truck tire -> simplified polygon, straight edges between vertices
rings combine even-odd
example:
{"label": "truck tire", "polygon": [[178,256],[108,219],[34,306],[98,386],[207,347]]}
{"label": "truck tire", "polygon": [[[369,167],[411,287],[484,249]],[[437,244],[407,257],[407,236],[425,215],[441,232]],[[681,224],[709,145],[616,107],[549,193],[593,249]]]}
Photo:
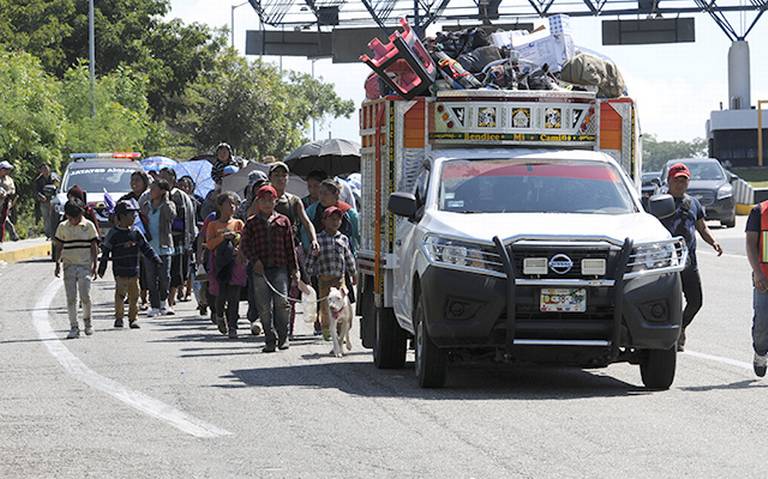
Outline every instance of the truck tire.
{"label": "truck tire", "polygon": [[407,338],[405,332],[401,329],[391,308],[375,308],[376,313],[375,318],[375,337],[373,347],[374,364],[379,369],[399,369],[404,367],[406,359],[407,345]]}
{"label": "truck tire", "polygon": [[446,378],[447,358],[446,352],[435,346],[429,336],[425,323],[424,309],[420,299],[415,314],[416,345],[415,350],[416,361],[415,366],[416,376],[420,387],[425,388],[440,388],[444,386]]}
{"label": "truck tire", "polygon": [[721,225],[726,228],[731,228],[735,227],[736,223],[736,219],[734,215],[733,217],[727,220],[721,221]]}
{"label": "truck tire", "polygon": [[676,367],[676,346],[668,350],[646,350],[640,365],[641,375],[643,383],[649,390],[667,390],[672,384],[674,380]]}
{"label": "truck tire", "polygon": [[372,286],[367,282],[365,282],[360,296],[359,305],[361,320],[360,337],[363,347],[369,349],[374,348],[375,336],[376,311]]}

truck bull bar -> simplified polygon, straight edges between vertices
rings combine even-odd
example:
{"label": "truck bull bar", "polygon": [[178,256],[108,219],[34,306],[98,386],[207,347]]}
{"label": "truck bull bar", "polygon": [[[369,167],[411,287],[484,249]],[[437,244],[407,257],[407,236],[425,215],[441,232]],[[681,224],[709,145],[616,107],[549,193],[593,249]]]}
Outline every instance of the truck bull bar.
{"label": "truck bull bar", "polygon": [[[502,263],[506,278],[506,324],[505,353],[506,357],[511,358],[514,344],[524,345],[550,344],[545,342],[515,340],[516,326],[516,275],[513,248],[506,248],[499,237],[495,236],[493,240]],[[610,357],[614,359],[618,357],[623,313],[623,299],[626,271],[633,248],[633,241],[626,237],[615,265],[613,288],[614,307],[612,336],[609,344],[610,348]],[[580,341],[578,345],[606,345],[604,341]],[[577,345],[569,342],[563,340],[562,345]]]}

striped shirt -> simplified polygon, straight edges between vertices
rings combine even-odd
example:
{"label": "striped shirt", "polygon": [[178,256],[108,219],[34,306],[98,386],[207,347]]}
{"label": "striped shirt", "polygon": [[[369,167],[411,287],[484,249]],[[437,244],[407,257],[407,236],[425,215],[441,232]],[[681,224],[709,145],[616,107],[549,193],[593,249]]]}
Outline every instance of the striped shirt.
{"label": "striped shirt", "polygon": [[55,235],[55,240],[62,244],[62,249],[60,257],[63,265],[77,265],[90,266],[92,261],[91,258],[91,245],[98,243],[98,234],[95,225],[89,220],[82,216],[80,223],[76,225],[72,225],[68,219],[58,225]]}

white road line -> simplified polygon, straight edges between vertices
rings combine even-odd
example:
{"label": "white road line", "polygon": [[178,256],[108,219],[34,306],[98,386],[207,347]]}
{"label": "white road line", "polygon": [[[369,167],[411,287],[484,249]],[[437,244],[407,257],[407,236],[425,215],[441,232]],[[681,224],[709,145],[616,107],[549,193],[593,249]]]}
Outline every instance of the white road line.
{"label": "white road line", "polygon": [[753,371],[753,364],[725,357],[698,352],[694,351],[686,350],[683,354],[697,358],[706,360],[713,361],[747,370],[751,372]]}
{"label": "white road line", "polygon": [[191,416],[171,406],[137,391],[132,390],[113,380],[100,375],[89,368],[64,345],[53,332],[48,317],[48,311],[53,300],[61,286],[61,282],[54,280],[46,288],[36,303],[33,314],[33,322],[39,337],[43,341],[51,355],[59,362],[68,373],[78,380],[104,393],[108,394],[129,406],[170,425],[190,435],[202,438],[212,438],[232,434],[227,431]]}

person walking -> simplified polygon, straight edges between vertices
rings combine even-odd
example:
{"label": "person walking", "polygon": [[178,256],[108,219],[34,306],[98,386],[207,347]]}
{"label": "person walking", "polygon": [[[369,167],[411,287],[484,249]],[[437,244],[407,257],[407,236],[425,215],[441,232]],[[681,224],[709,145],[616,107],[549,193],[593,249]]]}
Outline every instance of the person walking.
{"label": "person walking", "polygon": [[34,184],[36,199],[35,219],[36,223],[42,221],[45,236],[47,240],[52,237],[52,230],[54,226],[51,220],[52,212],[51,201],[55,193],[55,187],[57,179],[52,172],[49,164],[45,163],[40,168],[39,175],[34,179]]}
{"label": "person walking", "polygon": [[[315,255],[319,249],[316,235],[317,231],[307,215],[301,200],[298,196],[286,191],[290,173],[288,166],[283,162],[272,162],[269,169],[269,181],[276,191],[278,196],[275,211],[290,219],[295,246],[295,250],[301,279],[306,283],[311,282],[304,269],[304,253],[298,232],[299,224],[307,232],[310,244],[309,249]],[[289,330],[289,336],[293,337],[295,321],[295,303],[291,303]],[[295,298],[300,296],[298,281],[293,281],[289,286],[289,296]]]}
{"label": "person walking", "polygon": [[320,248],[318,253],[309,256],[306,266],[308,274],[318,278],[318,295],[321,299],[320,306],[320,319],[322,327],[322,334],[327,341],[330,337],[330,314],[327,297],[332,287],[342,289],[346,286],[345,277],[349,278],[352,286],[357,284],[356,262],[351,249],[349,239],[339,231],[342,224],[344,212],[332,205],[323,212],[324,231],[320,233],[318,240]]}
{"label": "person walking", "polygon": [[150,244],[161,260],[160,264],[145,259],[144,263],[148,284],[151,308],[146,315],[151,318],[160,315],[175,314],[173,310],[168,308],[167,302],[169,291],[171,264],[173,252],[172,222],[176,215],[175,204],[169,200],[170,186],[165,180],[160,179],[151,184],[149,200],[140,205],[140,211],[147,219],[147,230]]}
{"label": "person walking", "polygon": [[302,198],[302,202],[306,210],[306,208],[319,201],[319,192],[322,182],[328,179],[328,175],[325,171],[319,170],[312,170],[307,176],[306,181],[308,194]]}
{"label": "person walking", "polygon": [[[16,189],[14,181],[10,175],[13,167],[9,161],[2,161],[0,164],[0,251],[2,251],[2,243],[4,240],[6,231],[10,218],[10,214],[16,193]],[[11,223],[11,229],[15,235],[15,232]]]}
{"label": "person walking", "polygon": [[172,313],[178,299],[184,296],[179,294],[190,275],[191,254],[194,249],[197,232],[196,214],[193,202],[187,194],[177,187],[177,176],[175,170],[165,167],[160,173],[160,177],[166,181],[170,187],[169,199],[174,203],[176,210],[176,216],[172,223],[172,233],[174,249],[172,257],[168,303],[168,312]]}
{"label": "person walking", "polygon": [[54,249],[55,277],[61,277],[62,264],[70,329],[67,339],[74,339],[80,337],[80,330],[77,317],[78,293],[83,310],[84,333],[89,336],[93,334],[92,321],[92,305],[90,292],[91,280],[96,279],[98,250],[98,234],[94,224],[84,217],[85,206],[78,199],[67,201],[64,208],[66,220],[59,224],[54,235],[54,243],[58,246]]}
{"label": "person walking", "polygon": [[[142,170],[132,172],[130,182],[131,191],[119,198],[118,203],[122,201],[135,201],[139,209],[137,219],[135,226],[146,238],[147,232],[148,220],[141,212],[141,208],[142,202],[150,200],[148,193],[150,183],[150,179],[146,172]],[[140,295],[140,309],[143,311],[148,309],[148,288],[147,273],[144,266],[144,261],[139,261],[139,267],[140,271],[139,275]]]}
{"label": "person walking", "polygon": [[[179,179],[178,184],[178,188],[182,190],[191,200],[194,211],[194,220],[196,224],[199,236],[199,229],[203,221],[200,217],[200,209],[204,200],[203,198],[195,194],[195,181],[188,175]],[[193,280],[196,275],[198,265],[195,260],[195,254],[197,246],[197,235],[192,250],[187,252],[188,258],[186,263],[189,268],[189,273],[186,277],[186,282],[180,289],[179,300],[183,302],[190,301],[193,289]],[[184,295],[180,294],[183,288]]]}
{"label": "person walking", "polygon": [[753,322],[752,326],[753,360],[753,367],[755,374],[759,377],[765,377],[768,364],[768,201],[764,201],[755,206],[750,212],[746,226],[746,250],[749,263],[752,269],[753,289]]}
{"label": "person walking", "polygon": [[696,232],[717,252],[718,256],[722,255],[723,250],[712,234],[705,221],[704,209],[697,199],[687,194],[691,174],[689,168],[683,163],[676,163],[669,170],[667,181],[670,195],[674,198],[676,209],[674,214],[667,218],[660,220],[673,236],[680,236],[685,240],[688,250],[688,262],[685,268],[681,273],[682,287],[686,302],[681,333],[677,345],[678,351],[684,351],[686,340],[686,329],[691,323],[703,304],[703,295],[696,254]]}
{"label": "person walking", "polygon": [[218,209],[217,219],[208,223],[206,235],[206,246],[212,257],[212,267],[209,276],[209,287],[217,297],[215,308],[217,326],[222,334],[228,335],[229,339],[237,339],[238,335],[237,331],[239,315],[239,306],[241,290],[246,284],[246,272],[245,261],[240,249],[241,235],[244,225],[242,221],[233,217],[236,208],[239,202],[237,196],[232,193],[223,193],[218,196],[216,201]]}
{"label": "person walking", "polygon": [[243,253],[252,265],[254,285],[257,305],[265,336],[265,345],[262,351],[266,353],[275,352],[276,348],[282,350],[289,348],[288,330],[290,317],[290,307],[287,295],[291,279],[298,281],[298,267],[295,254],[294,242],[290,220],[275,211],[278,195],[274,187],[266,184],[257,191],[255,199],[257,207],[257,214],[249,218],[244,228],[241,247]]}
{"label": "person walking", "polygon": [[103,279],[110,257],[113,264],[113,275],[116,283],[115,290],[115,317],[114,328],[123,328],[124,308],[126,297],[128,300],[128,311],[129,327],[134,330],[139,328],[138,319],[140,288],[139,276],[140,272],[140,254],[160,268],[162,261],[146,240],[144,235],[135,226],[138,208],[138,204],[134,201],[120,201],[115,208],[115,216],[116,224],[108,233],[102,245],[102,253],[98,273],[99,277]]}

